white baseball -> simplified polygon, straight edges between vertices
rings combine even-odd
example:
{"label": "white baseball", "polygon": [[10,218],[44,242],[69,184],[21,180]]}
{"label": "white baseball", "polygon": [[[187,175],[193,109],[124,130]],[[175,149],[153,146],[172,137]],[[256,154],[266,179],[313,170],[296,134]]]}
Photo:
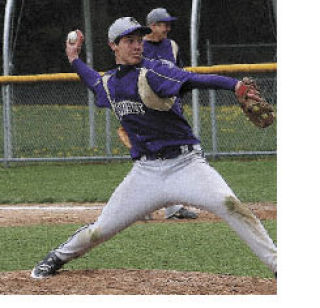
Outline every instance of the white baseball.
{"label": "white baseball", "polygon": [[75,44],[77,40],[77,33],[76,31],[72,31],[68,33],[67,39],[70,44]]}

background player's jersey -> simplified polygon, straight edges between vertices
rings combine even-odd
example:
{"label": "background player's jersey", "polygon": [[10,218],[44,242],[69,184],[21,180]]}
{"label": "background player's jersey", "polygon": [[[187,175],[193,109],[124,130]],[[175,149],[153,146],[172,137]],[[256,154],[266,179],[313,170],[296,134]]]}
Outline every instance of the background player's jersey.
{"label": "background player's jersey", "polygon": [[180,96],[181,92],[195,88],[219,88],[233,90],[238,80],[233,78],[214,75],[202,75],[184,71],[175,66],[156,60],[143,59],[139,65],[121,65],[102,76],[78,59],[71,64],[89,88],[96,93],[96,106],[112,108],[128,135],[132,146],[130,153],[133,159],[138,158],[142,155],[156,153],[168,146],[198,144],[199,140],[193,135],[191,128],[183,116],[180,103]]}
{"label": "background player's jersey", "polygon": [[179,67],[183,67],[183,62],[180,55],[179,48],[176,42],[172,40],[168,39],[164,39],[159,42],[154,42],[147,40],[143,40],[144,49],[143,54],[143,56],[149,59],[158,59],[170,61]]}

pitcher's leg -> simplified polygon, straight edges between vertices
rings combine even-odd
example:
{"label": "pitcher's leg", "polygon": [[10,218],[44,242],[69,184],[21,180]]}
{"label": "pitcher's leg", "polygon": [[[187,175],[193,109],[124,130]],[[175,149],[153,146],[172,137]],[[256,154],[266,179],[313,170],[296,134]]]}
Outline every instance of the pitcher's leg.
{"label": "pitcher's leg", "polygon": [[64,243],[58,247],[55,251],[58,257],[65,262],[80,256],[97,245],[109,239],[119,232],[138,220],[142,218],[147,214],[153,212],[161,202],[156,200],[161,198],[160,190],[155,188],[159,188],[159,182],[156,186],[152,181],[152,176],[146,183],[145,178],[145,174],[140,174],[139,168],[135,168],[130,173],[118,187],[111,197],[108,203],[103,209],[101,214],[95,223],[83,227],[77,231]]}
{"label": "pitcher's leg", "polygon": [[[194,156],[191,163],[180,171],[180,175],[175,185],[176,189],[173,194],[173,201],[181,202],[187,205],[188,201],[190,205],[204,209],[213,213],[224,219],[233,230],[236,231],[240,238],[245,241],[255,254],[274,272],[276,272],[277,261],[276,256],[276,247],[263,226],[259,220],[246,205],[242,204],[236,197],[234,193],[218,172],[213,168],[202,158],[198,156]],[[169,183],[170,187],[174,185],[173,183]]]}
{"label": "pitcher's leg", "polygon": [[[125,179],[118,187],[105,207],[96,222],[85,226],[76,231],[67,241],[52,251],[40,262],[35,266],[31,273],[31,277],[37,279],[46,278],[53,275],[67,262],[82,255],[100,243],[107,240],[145,215],[161,207],[164,202],[161,197],[161,184],[157,178],[157,174],[148,176],[148,168],[141,168],[137,162],[134,167]],[[148,179],[146,182],[146,175]]]}
{"label": "pitcher's leg", "polygon": [[255,254],[275,273],[277,272],[277,249],[261,222],[245,204],[241,203],[238,199],[231,195],[226,197],[223,206],[227,210],[221,212],[220,216],[229,224],[232,229],[236,231],[241,239],[245,241]]}

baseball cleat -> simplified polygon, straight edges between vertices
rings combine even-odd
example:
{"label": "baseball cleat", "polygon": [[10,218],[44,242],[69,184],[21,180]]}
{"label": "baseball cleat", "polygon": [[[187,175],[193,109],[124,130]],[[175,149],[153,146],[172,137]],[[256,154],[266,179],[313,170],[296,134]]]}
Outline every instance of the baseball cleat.
{"label": "baseball cleat", "polygon": [[199,216],[197,214],[184,208],[181,208],[181,209],[166,219],[195,219]]}
{"label": "baseball cleat", "polygon": [[36,265],[32,271],[30,276],[35,279],[40,279],[47,278],[55,274],[57,270],[58,270],[63,266],[64,262],[57,257],[55,253],[52,250],[43,260]]}

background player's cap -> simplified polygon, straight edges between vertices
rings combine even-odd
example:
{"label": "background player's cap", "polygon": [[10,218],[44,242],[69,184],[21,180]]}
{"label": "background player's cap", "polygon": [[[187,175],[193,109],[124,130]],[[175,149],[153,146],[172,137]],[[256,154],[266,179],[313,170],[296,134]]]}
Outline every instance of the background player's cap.
{"label": "background player's cap", "polygon": [[146,24],[149,25],[153,23],[162,22],[169,22],[177,20],[177,17],[174,17],[169,14],[165,8],[158,8],[154,9],[147,15],[146,20]]}
{"label": "background player's cap", "polygon": [[135,18],[131,17],[123,17],[114,21],[112,25],[109,27],[108,34],[108,38],[109,42],[114,42],[118,39],[133,32],[138,31],[143,35],[151,33],[151,29],[148,27],[142,26]]}

